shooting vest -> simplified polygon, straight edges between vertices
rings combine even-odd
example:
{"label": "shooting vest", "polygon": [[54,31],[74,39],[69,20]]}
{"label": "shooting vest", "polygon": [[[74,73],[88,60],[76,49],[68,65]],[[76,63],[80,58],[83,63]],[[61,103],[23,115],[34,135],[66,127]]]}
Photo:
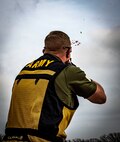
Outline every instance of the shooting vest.
{"label": "shooting vest", "polygon": [[76,104],[73,108],[71,108],[62,102],[57,95],[55,90],[54,83],[55,79],[60,72],[67,66],[59,59],[49,54],[45,54],[33,62],[26,65],[21,71],[16,78],[13,86],[11,103],[6,128],[6,135],[29,135],[34,136],[48,140],[53,142],[56,137],[61,137],[65,139],[66,135],[64,131],[68,125],[72,117],[74,112],[78,106],[78,102],[77,97],[75,98]]}

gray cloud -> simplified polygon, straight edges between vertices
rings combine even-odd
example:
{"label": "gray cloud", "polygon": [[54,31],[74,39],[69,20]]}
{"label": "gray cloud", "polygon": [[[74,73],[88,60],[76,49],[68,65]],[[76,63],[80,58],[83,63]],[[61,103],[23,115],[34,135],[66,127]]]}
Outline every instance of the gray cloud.
{"label": "gray cloud", "polygon": [[105,24],[107,26],[117,25],[120,23],[120,18],[119,14],[120,10],[120,1],[118,0],[103,0],[99,1],[95,0],[88,1],[90,0],[78,0],[74,1],[78,4],[77,6],[78,8],[80,4],[81,5],[86,9],[91,11],[91,13],[92,11],[94,16],[94,14],[98,16],[93,17],[95,18],[90,20],[93,20],[95,19],[102,24]]}
{"label": "gray cloud", "polygon": [[[115,52],[116,54],[120,55],[120,25],[111,29],[110,33],[109,33],[109,35],[108,35],[108,40],[107,43],[110,49]],[[120,56],[118,56],[120,58]],[[120,23],[119,23],[120,24]],[[107,39],[106,39],[107,40]]]}
{"label": "gray cloud", "polygon": [[110,32],[106,35],[106,37],[103,41],[103,43],[106,48],[106,50],[110,56],[109,57],[109,63],[112,63],[111,70],[113,67],[115,71],[113,75],[117,82],[115,83],[120,83],[120,78],[119,74],[120,70],[120,61],[119,63],[120,59],[120,26],[116,26],[118,27],[111,28]]}

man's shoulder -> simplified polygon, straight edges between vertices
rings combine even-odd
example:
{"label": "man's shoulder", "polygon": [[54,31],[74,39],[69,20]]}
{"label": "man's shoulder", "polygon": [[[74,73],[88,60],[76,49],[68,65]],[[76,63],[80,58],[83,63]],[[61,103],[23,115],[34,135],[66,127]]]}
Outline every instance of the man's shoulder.
{"label": "man's shoulder", "polygon": [[77,67],[77,66],[73,64],[69,64],[63,71],[70,72],[83,72],[83,70],[79,67]]}
{"label": "man's shoulder", "polygon": [[82,68],[75,66],[71,64],[71,65],[66,66],[62,71],[60,75],[62,76],[66,76],[66,78],[73,79],[73,80],[79,78],[83,78],[85,75],[84,71],[80,69]]}

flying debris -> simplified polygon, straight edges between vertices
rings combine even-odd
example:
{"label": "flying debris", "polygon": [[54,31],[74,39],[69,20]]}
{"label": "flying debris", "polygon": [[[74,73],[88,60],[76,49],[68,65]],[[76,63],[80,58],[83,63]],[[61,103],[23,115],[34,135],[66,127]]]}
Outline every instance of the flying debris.
{"label": "flying debris", "polygon": [[72,40],[71,44],[72,42],[72,45],[77,46],[79,46],[81,43],[77,40]]}
{"label": "flying debris", "polygon": [[[78,46],[82,43],[78,40],[73,40],[72,39],[71,44],[75,46]],[[82,34],[82,31],[80,31],[80,34]]]}

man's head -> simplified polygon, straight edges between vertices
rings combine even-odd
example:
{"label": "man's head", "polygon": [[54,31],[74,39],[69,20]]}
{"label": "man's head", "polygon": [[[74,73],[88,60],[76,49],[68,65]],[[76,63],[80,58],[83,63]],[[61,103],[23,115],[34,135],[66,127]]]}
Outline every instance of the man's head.
{"label": "man's head", "polygon": [[70,47],[71,45],[70,39],[68,35],[65,33],[61,31],[53,31],[51,32],[46,36],[45,41],[45,49],[49,50],[50,51],[59,51],[65,47]]}
{"label": "man's head", "polygon": [[45,52],[54,54],[58,54],[65,55],[67,59],[68,58],[69,58],[70,55],[69,55],[71,51],[71,42],[69,36],[65,33],[61,31],[53,31],[49,33],[46,37],[44,43],[45,41],[45,49],[44,47]]}

